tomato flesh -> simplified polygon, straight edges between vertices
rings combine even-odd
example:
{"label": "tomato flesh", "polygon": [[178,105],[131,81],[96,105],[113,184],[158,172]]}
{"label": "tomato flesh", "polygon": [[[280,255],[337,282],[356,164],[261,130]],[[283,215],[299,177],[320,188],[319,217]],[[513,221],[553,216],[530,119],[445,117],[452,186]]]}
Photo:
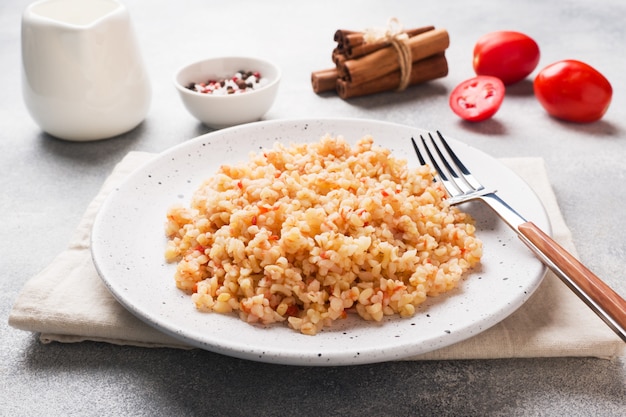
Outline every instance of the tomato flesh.
{"label": "tomato flesh", "polygon": [[501,79],[506,86],[523,80],[537,67],[540,57],[540,51],[537,43],[531,38],[523,33],[512,31],[498,31],[489,33],[478,39],[473,51],[473,66],[476,74],[493,76]]}
{"label": "tomato flesh", "polygon": [[533,83],[535,96],[547,112],[553,117],[571,122],[588,123],[601,119],[608,109],[612,98],[612,87],[608,80],[597,70],[585,63],[575,60],[564,60],[553,63],[540,71]]}
{"label": "tomato flesh", "polygon": [[479,76],[466,80],[459,84],[452,92],[449,99],[449,104],[454,113],[463,119],[472,122],[482,121],[492,117],[499,109],[504,98],[505,91],[505,87],[502,81],[498,78],[490,76]]}

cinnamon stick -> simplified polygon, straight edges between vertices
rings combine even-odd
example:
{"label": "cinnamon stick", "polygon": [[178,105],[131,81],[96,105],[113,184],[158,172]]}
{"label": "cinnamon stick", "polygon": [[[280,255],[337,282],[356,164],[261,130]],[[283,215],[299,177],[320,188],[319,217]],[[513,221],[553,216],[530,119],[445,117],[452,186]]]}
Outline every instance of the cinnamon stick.
{"label": "cinnamon stick", "polygon": [[328,91],[335,90],[336,83],[338,78],[338,72],[336,67],[328,69],[316,71],[311,74],[311,81],[313,89],[315,93],[320,93]]}
{"label": "cinnamon stick", "polygon": [[[356,59],[348,59],[338,68],[341,75],[354,86],[378,79],[399,69],[399,65],[397,54],[395,50],[391,45]],[[448,32],[444,29],[436,29],[419,34],[406,40],[411,52],[413,62],[419,61],[425,58],[445,51],[449,45],[449,37]]]}
{"label": "cinnamon stick", "polygon": [[[354,59],[368,54],[376,51],[385,47],[389,45],[389,41],[382,41],[370,43],[362,42],[357,44],[345,46],[343,53],[348,59]],[[418,35],[435,29],[434,26],[426,26],[424,27],[417,28],[406,30],[405,32],[409,37],[413,37]]]}
{"label": "cinnamon stick", "polygon": [[364,32],[354,32],[356,33],[351,33],[346,35],[344,39],[344,47],[349,48],[347,47],[352,47],[363,43],[364,41],[364,36],[365,36]]}
{"label": "cinnamon stick", "polygon": [[338,67],[341,67],[346,60],[348,59],[345,54],[341,52],[337,47],[333,51],[332,56],[332,60],[334,64]]}
{"label": "cinnamon stick", "polygon": [[[401,76],[399,68],[396,70],[379,78],[358,84],[342,79],[336,79],[336,89],[339,96],[344,99],[393,90],[399,85]],[[421,83],[435,79],[445,77],[448,73],[448,67],[445,53],[442,52],[433,56],[413,62],[411,69],[411,75],[409,85]]]}
{"label": "cinnamon stick", "polygon": [[341,29],[340,29],[335,32],[334,37],[334,41],[337,42],[338,46],[339,49],[343,49],[346,42],[346,37],[352,34],[361,33],[361,32],[349,30]]}

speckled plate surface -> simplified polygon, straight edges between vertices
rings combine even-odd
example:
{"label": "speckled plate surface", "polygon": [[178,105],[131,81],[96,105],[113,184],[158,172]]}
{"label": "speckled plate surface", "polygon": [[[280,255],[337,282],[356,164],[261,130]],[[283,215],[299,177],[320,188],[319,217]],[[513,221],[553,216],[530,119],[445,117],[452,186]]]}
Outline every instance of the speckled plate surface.
{"label": "speckled plate surface", "polygon": [[[105,201],[95,221],[92,234],[92,253],[95,265],[107,287],[125,308],[150,325],[193,346],[228,355],[257,361],[301,365],[345,365],[396,360],[423,353],[456,343],[484,331],[512,313],[528,299],[543,279],[545,268],[518,239],[516,235],[485,206],[471,202],[463,206],[477,221],[477,233],[484,243],[484,256],[480,267],[468,273],[457,289],[423,303],[413,318],[390,317],[379,323],[366,322],[356,317],[350,317],[314,336],[302,335],[281,324],[264,327],[246,324],[233,315],[197,312],[189,296],[176,289],[173,278],[175,265],[165,263],[163,256],[166,241],[164,230],[166,212],[173,203],[188,205],[194,190],[222,164],[246,160],[249,152],[272,147],[275,142],[293,142],[316,141],[326,133],[343,136],[352,143],[370,133],[376,144],[390,148],[395,156],[407,159],[411,165],[418,165],[409,140],[426,131],[412,127],[367,120],[345,119],[314,119],[259,122],[217,131],[191,140],[164,152],[129,176]],[[498,190],[499,194],[521,213],[545,230],[550,230],[548,217],[538,198],[522,179],[495,159],[454,139],[448,138],[453,147],[479,179]]]}

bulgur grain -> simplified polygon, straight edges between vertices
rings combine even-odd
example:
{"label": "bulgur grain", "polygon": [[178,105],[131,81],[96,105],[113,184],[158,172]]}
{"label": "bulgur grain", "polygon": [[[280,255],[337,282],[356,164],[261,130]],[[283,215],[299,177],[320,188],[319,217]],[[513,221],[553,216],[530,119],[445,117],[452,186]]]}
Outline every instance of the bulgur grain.
{"label": "bulgur grain", "polygon": [[446,204],[445,193],[433,177],[429,167],[409,169],[405,161],[392,156],[390,150],[374,145],[372,136],[363,137],[352,148],[344,138],[327,136],[314,143],[284,145],[276,143],[271,150],[251,154],[249,161],[238,165],[224,165],[195,192],[189,207],[175,206],[168,211],[166,229],[168,240],[165,255],[168,262],[178,262],[174,280],[179,289],[189,292],[198,310],[225,313],[236,311],[245,322],[266,324],[283,321],[301,333],[312,335],[354,310],[364,319],[380,321],[386,315],[413,316],[416,307],[428,298],[453,289],[465,271],[479,262],[482,255],[482,243],[476,237],[472,219],[457,208]]}

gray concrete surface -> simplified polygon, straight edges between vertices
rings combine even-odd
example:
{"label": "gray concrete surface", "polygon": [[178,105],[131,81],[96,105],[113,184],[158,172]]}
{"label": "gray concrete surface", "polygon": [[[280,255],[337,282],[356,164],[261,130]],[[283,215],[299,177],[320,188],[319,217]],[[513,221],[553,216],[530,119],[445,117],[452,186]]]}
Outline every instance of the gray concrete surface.
{"label": "gray concrete surface", "polygon": [[[625,187],[626,127],[626,57],[624,53],[626,5],[622,0],[531,0],[411,2],[393,1],[249,1],[231,2],[126,0],[148,65],[154,90],[152,106],[145,122],[136,130],[115,139],[90,143],[69,143],[44,135],[27,114],[20,92],[20,14],[29,1],[13,0],[0,3],[0,174],[0,213],[3,223],[0,231],[0,416],[57,415],[61,416],[306,415],[613,416],[624,415],[626,408],[626,359],[560,358],[394,363],[332,368],[287,367],[237,360],[208,352],[124,347],[95,343],[41,345],[36,335],[8,327],[7,316],[22,284],[43,268],[65,247],[83,212],[116,162],[131,149],[158,152],[209,131],[185,112],[172,85],[172,75],[181,64],[208,56],[248,53],[275,60],[284,70],[279,97],[266,119],[340,116],[383,120],[441,130],[497,157],[538,156],[545,158],[550,179],[582,261],[626,297]],[[471,57],[474,42],[481,34],[500,29],[520,30],[535,38],[542,50],[540,67],[564,58],[584,60],[604,73],[614,86],[614,101],[602,122],[586,125],[567,124],[548,117],[533,97],[531,80],[511,87],[497,117],[481,124],[464,124],[448,109],[447,96],[457,83],[472,76]],[[331,66],[332,35],[337,28],[357,29],[384,25],[394,15],[408,27],[432,24],[449,30],[452,43],[447,53],[451,73],[446,78],[399,93],[388,93],[346,101],[331,95],[315,96],[308,81],[311,71]]]}

